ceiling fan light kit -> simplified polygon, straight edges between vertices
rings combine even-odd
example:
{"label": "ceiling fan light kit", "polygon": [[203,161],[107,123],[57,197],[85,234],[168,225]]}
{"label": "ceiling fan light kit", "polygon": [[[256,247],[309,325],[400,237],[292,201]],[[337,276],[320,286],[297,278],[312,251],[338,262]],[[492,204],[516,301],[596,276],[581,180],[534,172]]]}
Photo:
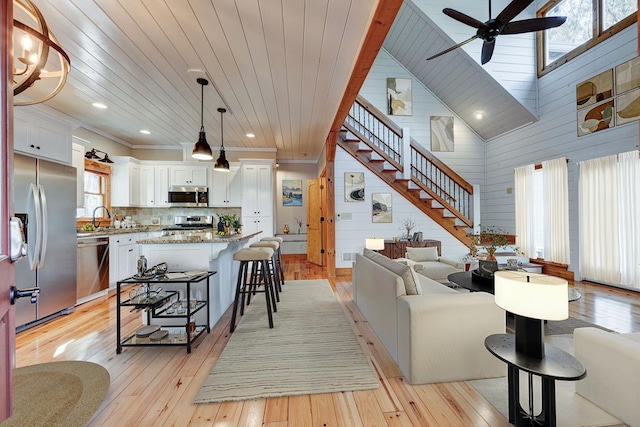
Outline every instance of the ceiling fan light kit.
{"label": "ceiling fan light kit", "polygon": [[223,120],[223,115],[227,110],[224,108],[218,108],[217,110],[221,115],[221,144],[220,155],[216,162],[214,166],[214,171],[226,172],[230,172],[230,166],[228,160],[227,162],[224,146]]}
{"label": "ceiling fan light kit", "polygon": [[203,96],[204,86],[208,84],[208,80],[202,78],[198,78],[197,83],[201,85],[201,125],[199,134],[199,138],[194,147],[192,153],[192,157],[201,160],[213,160],[213,154],[211,148],[207,142],[203,122],[203,113],[204,109],[203,102]]}
{"label": "ceiling fan light kit", "polygon": [[443,9],[443,13],[459,22],[477,29],[476,34],[470,38],[430,57],[426,60],[434,59],[454,50],[476,39],[483,39],[483,44],[481,56],[481,62],[483,65],[490,61],[494,51],[496,38],[502,34],[520,34],[530,32],[542,31],[562,25],[566,20],[566,16],[533,18],[516,21],[511,22],[515,17],[525,10],[534,0],[513,0],[500,12],[496,18],[491,18],[491,0],[489,0],[489,20],[484,23],[463,13],[450,8]]}

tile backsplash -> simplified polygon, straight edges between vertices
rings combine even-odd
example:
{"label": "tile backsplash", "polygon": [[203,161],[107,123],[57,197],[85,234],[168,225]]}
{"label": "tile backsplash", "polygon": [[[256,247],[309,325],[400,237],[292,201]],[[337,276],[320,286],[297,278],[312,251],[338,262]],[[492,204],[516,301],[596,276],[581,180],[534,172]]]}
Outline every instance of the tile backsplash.
{"label": "tile backsplash", "polygon": [[152,225],[152,218],[159,218],[161,225],[173,225],[175,216],[185,215],[189,216],[210,215],[214,216],[216,223],[220,215],[230,215],[235,214],[241,218],[241,208],[161,208],[139,207],[113,207],[111,211],[112,215],[120,217],[131,216],[133,220],[142,225]]}

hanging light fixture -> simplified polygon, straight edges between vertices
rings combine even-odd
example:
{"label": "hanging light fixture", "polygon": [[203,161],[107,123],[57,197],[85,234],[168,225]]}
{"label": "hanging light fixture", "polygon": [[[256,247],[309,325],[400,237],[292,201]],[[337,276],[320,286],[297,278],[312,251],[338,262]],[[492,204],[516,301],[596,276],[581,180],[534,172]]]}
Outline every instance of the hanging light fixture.
{"label": "hanging light fixture", "polygon": [[203,122],[203,112],[204,108],[203,103],[203,94],[204,86],[208,84],[208,80],[202,78],[198,78],[197,83],[201,85],[201,126],[199,134],[199,139],[194,146],[192,153],[192,157],[201,160],[213,160],[213,154],[211,148],[207,142]]}
{"label": "hanging light fixture", "polygon": [[[84,154],[86,159],[94,160],[98,160],[99,162],[108,163],[110,163],[108,164],[115,163],[110,159],[109,158],[107,153],[97,149],[92,149]],[[102,158],[96,153],[100,153],[104,154],[104,158]]]}
{"label": "hanging light fixture", "polygon": [[[70,59],[64,50],[60,47],[38,8],[29,0],[14,0],[14,32],[13,36],[14,52],[21,52],[14,62],[13,77],[14,101],[14,105],[19,106],[35,104],[47,101],[60,92],[66,81],[70,66]],[[30,87],[29,96],[18,96]]]}
{"label": "hanging light fixture", "polygon": [[220,155],[216,162],[214,166],[214,170],[224,172],[229,172],[230,168],[228,160],[227,162],[224,146],[223,121],[223,115],[227,110],[224,108],[218,108],[217,111],[221,113],[221,144]]}

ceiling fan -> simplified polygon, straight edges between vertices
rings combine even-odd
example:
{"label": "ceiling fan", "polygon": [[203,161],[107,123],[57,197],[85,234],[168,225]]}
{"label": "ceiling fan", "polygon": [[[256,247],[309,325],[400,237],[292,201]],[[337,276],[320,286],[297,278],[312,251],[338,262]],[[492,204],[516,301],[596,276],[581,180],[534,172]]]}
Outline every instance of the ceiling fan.
{"label": "ceiling fan", "polygon": [[497,36],[501,34],[518,34],[549,29],[562,25],[566,20],[565,16],[535,18],[510,22],[534,1],[532,0],[513,0],[498,15],[495,19],[491,19],[491,0],[489,0],[489,15],[490,19],[484,23],[467,15],[453,9],[447,8],[443,9],[443,13],[452,18],[462,23],[477,29],[477,33],[472,37],[456,45],[426,59],[429,60],[434,59],[466,44],[476,39],[480,39],[484,40],[481,56],[481,63],[486,64],[492,57]]}

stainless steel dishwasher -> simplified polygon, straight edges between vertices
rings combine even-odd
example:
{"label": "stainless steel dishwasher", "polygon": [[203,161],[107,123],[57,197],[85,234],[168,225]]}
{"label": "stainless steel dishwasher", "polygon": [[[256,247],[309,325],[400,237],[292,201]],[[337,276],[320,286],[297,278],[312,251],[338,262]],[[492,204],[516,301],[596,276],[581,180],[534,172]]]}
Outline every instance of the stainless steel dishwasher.
{"label": "stainless steel dishwasher", "polygon": [[78,302],[84,302],[90,299],[89,296],[96,294],[108,288],[109,284],[109,239],[105,236],[78,236],[77,243],[77,298]]}

